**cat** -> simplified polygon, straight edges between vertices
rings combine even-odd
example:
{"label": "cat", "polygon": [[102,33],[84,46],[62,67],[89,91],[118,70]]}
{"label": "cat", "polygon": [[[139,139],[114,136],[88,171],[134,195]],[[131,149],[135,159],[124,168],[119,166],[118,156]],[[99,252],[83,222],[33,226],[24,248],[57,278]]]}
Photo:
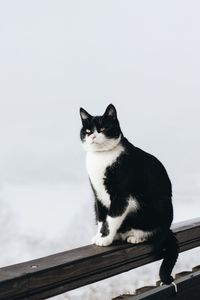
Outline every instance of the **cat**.
{"label": "cat", "polygon": [[171,183],[165,168],[157,158],[150,154],[131,144],[124,136],[121,130],[117,115],[117,111],[113,104],[109,104],[102,116],[92,116],[84,109],[80,107],[80,114],[82,122],[82,127],[80,133],[80,137],[83,147],[87,151],[86,162],[86,166],[90,182],[95,198],[95,209],[98,228],[97,234],[93,238],[92,243],[101,246],[108,246],[115,240],[120,240],[135,244],[150,240],[157,250],[164,250],[164,259],[161,265],[159,274],[162,283],[169,284],[174,280],[171,273],[178,257],[178,247],[176,239],[170,228],[173,218],[172,193],[172,188]]}

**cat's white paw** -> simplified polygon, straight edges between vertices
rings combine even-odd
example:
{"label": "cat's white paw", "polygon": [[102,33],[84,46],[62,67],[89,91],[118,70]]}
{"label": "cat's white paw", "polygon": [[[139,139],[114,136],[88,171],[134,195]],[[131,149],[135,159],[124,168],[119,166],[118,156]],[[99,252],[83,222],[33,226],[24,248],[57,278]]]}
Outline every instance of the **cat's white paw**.
{"label": "cat's white paw", "polygon": [[92,244],[96,244],[96,241],[103,235],[101,233],[97,233],[92,239],[91,242]]}
{"label": "cat's white paw", "polygon": [[112,244],[113,239],[108,236],[104,237],[101,237],[96,240],[95,244],[98,246],[107,246],[111,244]]}
{"label": "cat's white paw", "polygon": [[128,244],[129,243],[136,244],[144,242],[144,241],[147,239],[136,236],[128,236],[127,239]]}

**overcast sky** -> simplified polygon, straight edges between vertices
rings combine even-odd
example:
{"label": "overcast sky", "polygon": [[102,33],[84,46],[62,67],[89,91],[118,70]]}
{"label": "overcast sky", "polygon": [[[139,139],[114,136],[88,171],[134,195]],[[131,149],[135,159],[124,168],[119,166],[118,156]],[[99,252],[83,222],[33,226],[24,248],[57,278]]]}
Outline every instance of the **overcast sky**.
{"label": "overcast sky", "polygon": [[136,145],[156,155],[166,166],[172,178],[178,179],[186,174],[200,174],[199,154],[200,150],[199,132],[200,98],[200,20],[199,16],[200,8],[199,1],[170,0],[166,1],[124,1],[110,0],[93,1],[60,0],[8,1],[0,1],[0,165],[0,178],[2,182],[51,181],[64,181],[85,178],[84,161],[84,154],[79,141],[79,131],[80,127],[79,110],[80,105],[94,115],[102,114],[109,103],[116,105],[124,134]]}

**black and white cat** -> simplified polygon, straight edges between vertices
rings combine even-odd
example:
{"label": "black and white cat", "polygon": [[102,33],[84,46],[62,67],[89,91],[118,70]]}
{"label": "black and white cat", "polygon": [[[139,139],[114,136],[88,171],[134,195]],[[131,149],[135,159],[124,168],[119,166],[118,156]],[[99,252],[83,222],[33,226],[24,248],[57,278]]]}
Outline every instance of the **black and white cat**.
{"label": "black and white cat", "polygon": [[111,103],[102,116],[91,116],[85,109],[79,108],[83,126],[80,132],[80,136],[83,146],[87,152],[86,163],[87,170],[92,188],[95,196],[95,204],[96,218],[99,230],[91,242],[99,246],[108,246],[115,240],[120,239],[134,244],[150,240],[157,250],[163,250],[164,258],[160,270],[160,278],[163,283],[170,284],[173,280],[171,273],[178,256],[178,248],[176,240],[170,228],[173,219],[172,194],[171,182],[164,167],[158,159],[153,156],[134,146],[124,137],[119,124],[115,107]]}

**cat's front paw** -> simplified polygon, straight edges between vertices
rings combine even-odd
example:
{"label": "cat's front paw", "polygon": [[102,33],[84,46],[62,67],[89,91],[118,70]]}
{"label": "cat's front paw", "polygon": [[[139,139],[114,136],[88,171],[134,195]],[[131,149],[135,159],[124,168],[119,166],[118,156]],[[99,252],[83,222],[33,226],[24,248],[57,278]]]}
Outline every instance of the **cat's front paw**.
{"label": "cat's front paw", "polygon": [[104,237],[101,237],[96,240],[95,244],[98,246],[108,246],[112,244],[113,239],[108,236]]}
{"label": "cat's front paw", "polygon": [[101,233],[97,233],[92,239],[91,242],[92,244],[96,244],[96,242],[100,237],[101,239],[102,234]]}

